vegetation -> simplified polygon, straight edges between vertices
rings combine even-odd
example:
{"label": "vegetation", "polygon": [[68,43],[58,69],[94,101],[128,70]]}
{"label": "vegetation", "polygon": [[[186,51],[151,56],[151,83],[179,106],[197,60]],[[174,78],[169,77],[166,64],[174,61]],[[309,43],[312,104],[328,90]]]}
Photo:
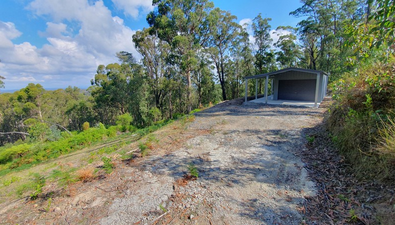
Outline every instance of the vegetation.
{"label": "vegetation", "polygon": [[[349,34],[353,35],[351,40],[358,40],[353,47],[357,52],[350,60],[358,60],[356,70],[341,74],[341,78],[332,83],[333,96],[336,101],[332,108],[327,122],[327,126],[339,148],[346,157],[347,161],[353,165],[360,179],[370,179],[394,182],[395,168],[393,163],[395,159],[394,150],[394,108],[395,104],[394,100],[395,92],[394,85],[395,77],[395,65],[393,41],[394,37],[393,27],[394,1],[368,1],[371,14],[367,16],[368,20],[353,22],[357,26],[347,27]],[[368,35],[361,34],[361,26],[367,31]],[[350,46],[351,41],[346,45]]]}
{"label": "vegetation", "polygon": [[[136,139],[156,130],[182,115],[197,112],[193,110],[224,100],[240,97],[244,94],[243,78],[254,74],[265,73],[288,67],[297,67],[321,70],[329,74],[334,102],[330,110],[326,123],[329,132],[348,162],[353,165],[361,179],[371,178],[394,182],[395,140],[395,66],[394,23],[395,9],[393,0],[302,0],[302,6],[289,14],[303,18],[296,27],[280,26],[273,31],[280,35],[275,44],[271,38],[270,19],[257,15],[250,24],[239,25],[235,16],[216,7],[209,0],[153,0],[154,10],[147,15],[148,28],[136,32],[133,38],[134,45],[141,56],[140,62],[130,52],[117,52],[119,63],[99,65],[87,91],[72,87],[47,92],[40,84],[30,84],[15,93],[0,93],[0,176],[79,150],[96,143],[114,139],[119,135],[136,135]],[[113,166],[110,158],[101,155],[115,150],[114,146],[105,146],[92,153],[90,160],[101,158],[107,173],[111,173]],[[19,188],[19,193],[33,189],[32,199],[38,196],[45,181],[37,175],[32,185]],[[75,181],[68,171],[53,171],[51,177],[65,183]],[[139,145],[143,158],[153,149],[154,137]],[[90,180],[94,175],[94,171],[79,172],[78,180]],[[198,170],[191,164],[188,168],[191,176],[198,177]],[[182,117],[181,123],[194,121],[194,115]],[[263,80],[259,80],[258,95],[263,93]],[[15,183],[16,179],[3,181],[5,186]],[[4,87],[4,77],[0,77],[0,88]],[[314,135],[306,138],[314,143]],[[256,84],[251,80],[248,85],[252,87]],[[256,88],[249,88],[251,95]]]}
{"label": "vegetation", "polygon": [[198,178],[199,175],[197,167],[193,164],[192,163],[188,165],[188,168],[189,174],[191,177]]}
{"label": "vegetation", "polygon": [[105,173],[110,174],[112,171],[114,167],[114,163],[113,165],[111,158],[106,157],[102,157],[102,159],[101,159],[103,163],[103,169],[107,172]]}

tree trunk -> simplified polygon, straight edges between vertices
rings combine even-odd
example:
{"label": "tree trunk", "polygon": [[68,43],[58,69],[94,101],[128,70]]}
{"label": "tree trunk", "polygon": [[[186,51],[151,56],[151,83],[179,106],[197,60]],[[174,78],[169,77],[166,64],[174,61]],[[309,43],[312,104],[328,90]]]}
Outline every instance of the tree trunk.
{"label": "tree trunk", "polygon": [[191,95],[191,87],[192,89],[191,78],[190,71],[188,71],[187,76],[188,85],[187,90],[187,99],[188,103],[186,104],[188,104],[187,109],[189,114],[192,110]]}
{"label": "tree trunk", "polygon": [[173,117],[172,108],[172,91],[170,91],[169,94],[169,107],[170,119],[174,118]]}
{"label": "tree trunk", "polygon": [[223,80],[219,83],[221,83],[222,94],[223,100],[227,100],[225,88],[225,82]]}

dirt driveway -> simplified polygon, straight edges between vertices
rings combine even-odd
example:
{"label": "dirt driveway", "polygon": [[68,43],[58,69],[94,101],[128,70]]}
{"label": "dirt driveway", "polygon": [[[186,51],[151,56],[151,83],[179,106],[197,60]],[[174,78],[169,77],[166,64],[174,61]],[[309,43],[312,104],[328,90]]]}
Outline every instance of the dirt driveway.
{"label": "dirt driveway", "polygon": [[[178,121],[155,132],[151,137],[156,137],[158,142],[153,141],[154,147],[149,156],[130,160],[122,159],[118,152],[111,155],[116,169],[110,174],[102,174],[89,182],[78,182],[61,189],[50,183],[45,186],[43,196],[33,202],[25,198],[0,204],[0,224],[166,224],[301,224],[304,218],[306,197],[315,195],[317,191],[315,185],[309,178],[302,162],[296,155],[306,148],[307,139],[304,134],[306,130],[317,125],[322,121],[324,109],[255,105],[243,106],[227,102],[196,114],[194,121]],[[60,158],[46,166],[50,166],[55,163],[72,167],[84,163],[89,156],[89,151],[82,151],[67,160]],[[185,178],[188,168],[192,164],[198,169],[198,180],[192,180]],[[139,143],[146,141],[147,137],[121,149],[137,153]],[[101,162],[86,165],[100,170]]]}
{"label": "dirt driveway", "polygon": [[[123,197],[115,199],[109,208],[107,216],[101,219],[102,224],[276,224],[299,224],[303,221],[304,197],[315,195],[315,185],[309,178],[301,160],[293,154],[304,148],[307,141],[303,129],[313,127],[322,121],[324,109],[251,105],[253,106],[221,105],[196,114],[196,120],[189,125],[186,131],[196,134],[186,140],[182,147],[165,154],[151,156],[133,165],[136,170],[133,177],[138,176],[142,179],[135,180]],[[183,179],[189,164],[195,165],[199,173],[199,179],[193,180]]]}

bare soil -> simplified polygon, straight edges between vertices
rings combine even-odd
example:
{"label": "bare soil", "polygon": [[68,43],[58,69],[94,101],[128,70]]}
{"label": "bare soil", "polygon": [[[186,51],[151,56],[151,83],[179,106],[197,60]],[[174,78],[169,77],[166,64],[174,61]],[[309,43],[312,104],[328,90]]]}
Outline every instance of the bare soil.
{"label": "bare soil", "polygon": [[[34,201],[23,198],[12,202],[8,201],[0,205],[0,224],[151,224],[331,224],[337,221],[346,222],[347,215],[343,213],[340,219],[328,214],[328,210],[322,202],[326,194],[322,186],[327,182],[325,176],[319,182],[320,174],[311,167],[320,156],[310,157],[308,152],[318,145],[318,135],[313,145],[308,137],[316,135],[326,109],[305,108],[301,107],[256,105],[242,106],[239,100],[226,102],[196,114],[194,120],[186,123],[180,122],[170,125],[154,133],[159,142],[153,142],[149,156],[123,160],[117,154],[113,155],[115,169],[111,174],[99,173],[93,181],[75,183],[61,189],[47,185],[44,194]],[[188,171],[188,165],[194,165],[198,171],[198,178],[191,177]],[[132,152],[137,152],[138,143],[133,143],[126,147]],[[99,167],[99,164],[90,166]]]}

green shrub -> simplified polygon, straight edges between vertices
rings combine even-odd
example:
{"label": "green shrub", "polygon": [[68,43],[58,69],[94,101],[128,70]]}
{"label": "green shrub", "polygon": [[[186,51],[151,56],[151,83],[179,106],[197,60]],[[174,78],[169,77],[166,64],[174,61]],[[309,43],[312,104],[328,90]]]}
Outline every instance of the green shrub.
{"label": "green shrub", "polygon": [[103,159],[101,159],[103,163],[103,168],[107,174],[110,174],[112,171],[114,167],[113,163],[112,162],[111,158],[103,157],[101,158]]}
{"label": "green shrub", "polygon": [[394,130],[391,118],[394,118],[395,98],[395,60],[393,59],[387,64],[377,63],[359,70],[359,74],[349,74],[344,76],[344,78],[334,83],[332,88],[336,102],[332,106],[329,112],[329,116],[326,122],[326,126],[331,133],[332,139],[346,159],[353,167],[358,178],[365,179],[370,179],[395,180],[395,165],[391,162],[395,161],[395,154],[388,153],[395,148],[393,140]]}
{"label": "green shrub", "polygon": [[89,122],[84,122],[82,126],[82,130],[85,131],[89,129],[90,127],[90,126]]}
{"label": "green shrub", "polygon": [[149,149],[146,143],[139,143],[139,147],[142,158],[143,157],[147,156],[149,153]]}
{"label": "green shrub", "polygon": [[45,185],[46,181],[45,177],[40,175],[41,174],[35,173],[33,175],[33,181],[32,183],[33,191],[30,195],[31,199],[34,200],[38,198],[38,195],[42,193],[42,189]]}
{"label": "green shrub", "polygon": [[7,149],[3,149],[0,153],[0,164],[4,164],[14,159],[23,157],[30,149],[33,146],[30,144],[26,144],[26,143],[24,144],[13,146]]}
{"label": "green shrub", "polygon": [[107,136],[110,137],[115,137],[117,134],[118,127],[114,126],[112,126],[108,128],[107,131]]}
{"label": "green shrub", "polygon": [[128,129],[130,125],[133,120],[132,116],[128,113],[125,113],[125,114],[118,116],[117,119],[116,123],[120,128],[122,132],[126,132]]}
{"label": "green shrub", "polygon": [[154,122],[154,123],[160,120],[162,116],[162,114],[160,110],[156,107],[154,107],[150,109],[149,112],[150,121]]}
{"label": "green shrub", "polygon": [[52,142],[60,140],[62,137],[61,131],[56,127],[58,126],[53,125],[50,127],[50,131],[47,136],[47,140]]}
{"label": "green shrub", "polygon": [[47,136],[48,135],[49,135],[51,131],[50,130],[47,124],[39,122],[36,122],[29,126],[28,132],[30,135],[29,137],[33,140],[41,141],[45,141]]}
{"label": "green shrub", "polygon": [[193,177],[198,178],[199,175],[197,167],[192,163],[191,162],[188,166],[188,170],[190,175]]}
{"label": "green shrub", "polygon": [[76,169],[75,168],[71,168],[69,169],[62,169],[60,170],[56,169],[52,171],[50,176],[48,177],[50,178],[56,181],[57,181],[58,185],[62,187],[68,186],[69,185],[77,181],[76,177],[73,175],[73,171],[74,173]]}

